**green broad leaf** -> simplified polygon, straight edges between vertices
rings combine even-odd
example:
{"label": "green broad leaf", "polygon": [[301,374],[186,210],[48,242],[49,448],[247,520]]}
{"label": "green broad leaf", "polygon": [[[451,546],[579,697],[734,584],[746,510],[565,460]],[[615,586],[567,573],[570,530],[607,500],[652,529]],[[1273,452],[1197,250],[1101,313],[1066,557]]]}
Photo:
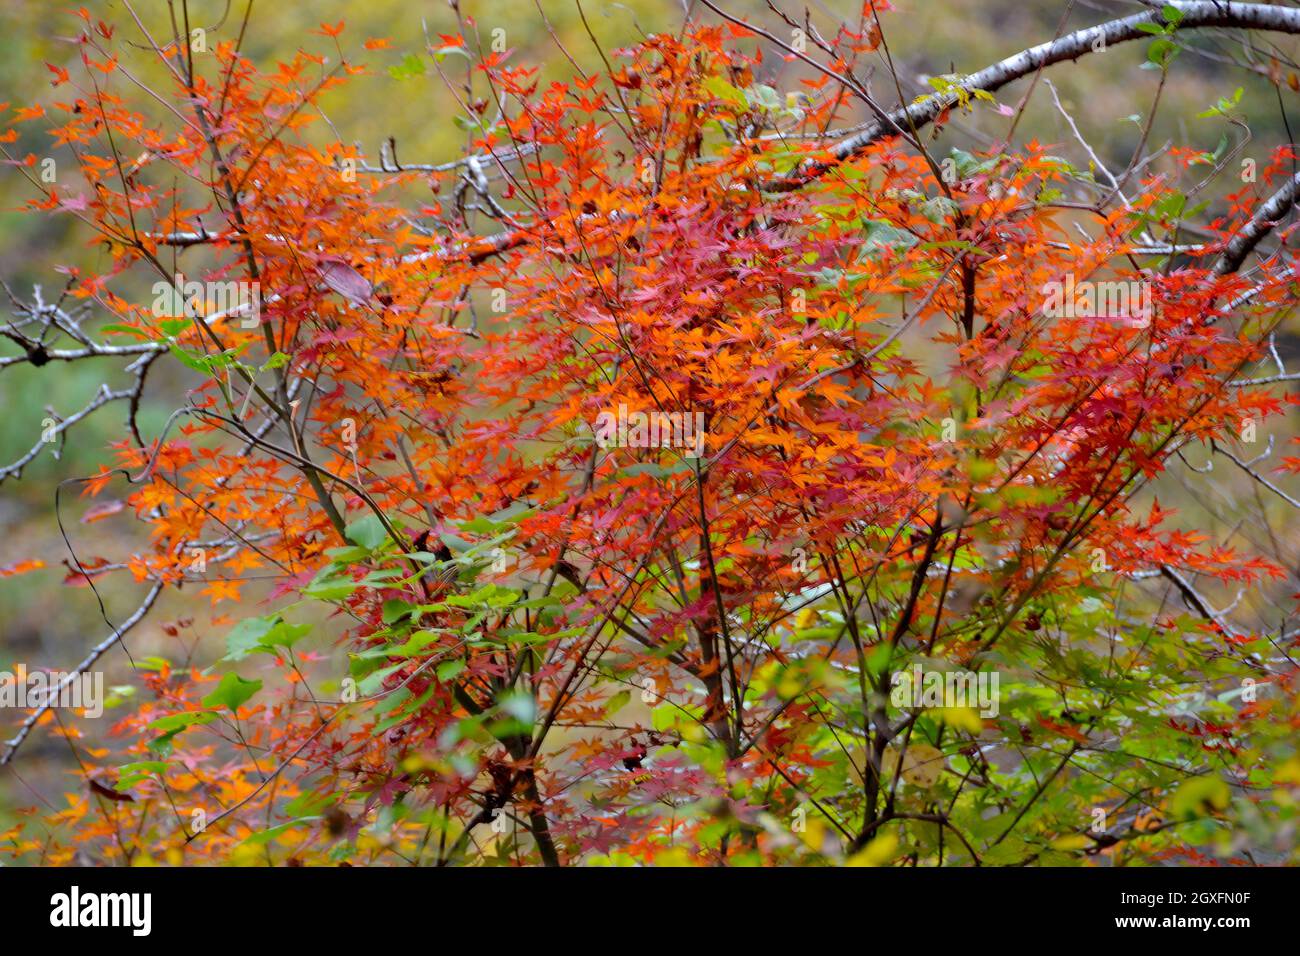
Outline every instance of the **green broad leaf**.
{"label": "green broad leaf", "polygon": [[446,661],[438,665],[435,670],[436,677],[440,681],[447,682],[453,679],[463,672],[467,666],[465,660],[459,659]]}
{"label": "green broad leaf", "polygon": [[203,699],[202,702],[205,707],[225,707],[233,713],[263,687],[261,680],[246,680],[232,672],[224,675],[217,689]]}
{"label": "green broad leaf", "polygon": [[354,564],[369,558],[370,554],[369,549],[353,546],[327,549],[324,554],[332,562],[339,565],[347,565]]}
{"label": "green broad leaf", "polygon": [[377,735],[406,720],[417,713],[438,690],[437,685],[431,685],[417,698],[412,699],[410,692],[406,691],[400,702],[400,707],[395,704],[385,709],[390,710],[390,715],[376,725],[374,732]]}
{"label": "green broad leaf", "polygon": [[280,620],[263,639],[262,643],[266,648],[277,647],[290,648],[313,630],[310,624],[302,624],[296,625]]}
{"label": "green broad leaf", "polygon": [[737,88],[718,76],[711,76],[704,79],[702,84],[706,90],[716,97],[737,107],[744,110],[749,108],[749,103],[743,91]]}
{"label": "green broad leaf", "polygon": [[288,803],[285,807],[286,814],[296,818],[312,815],[316,815],[320,811],[339,802],[341,796],[336,792],[319,793],[311,791],[306,791]]}
{"label": "green broad leaf", "polygon": [[609,698],[606,703],[605,708],[605,712],[607,716],[613,716],[631,701],[631,692],[627,689],[623,689]]}
{"label": "green broad leaf", "polygon": [[779,94],[773,87],[763,84],[755,84],[744,91],[743,95],[747,102],[756,104],[768,111],[777,111],[782,109],[785,105]]}
{"label": "green broad leaf", "polygon": [[424,630],[413,633],[403,644],[387,648],[387,655],[395,657],[409,657],[418,654],[438,640],[440,636],[439,632],[435,631]]}
{"label": "green broad leaf", "polygon": [[147,779],[155,775],[161,775],[166,772],[167,764],[163,761],[139,761],[122,765],[118,769],[119,779],[114,787],[120,792],[126,792],[143,780]]}
{"label": "green broad leaf", "polygon": [[1167,196],[1155,203],[1153,209],[1159,217],[1166,219],[1177,219],[1185,217],[1187,197],[1176,193]]}
{"label": "green broad leaf", "polygon": [[1163,68],[1167,67],[1181,51],[1177,43],[1164,37],[1152,42],[1148,48],[1147,55],[1148,61]]}
{"label": "green broad leaf", "polygon": [[1191,779],[1182,784],[1171,798],[1170,805],[1171,814],[1177,819],[1188,820],[1210,815],[1215,811],[1221,811],[1227,808],[1231,798],[1231,791],[1227,783],[1215,774]]}
{"label": "green broad leaf", "polygon": [[243,840],[240,845],[257,846],[266,844],[283,834],[305,823],[320,819],[320,816],[306,816],[253,834]]}
{"label": "green broad leaf", "polygon": [[500,523],[516,524],[535,513],[537,509],[524,500],[515,500],[504,508],[490,515],[491,520]]}
{"label": "green broad leaf", "polygon": [[264,642],[278,624],[277,618],[251,618],[240,622],[228,634],[226,639],[227,653],[223,659],[229,661],[239,661],[244,659],[250,654],[256,652],[265,652],[267,648]]}
{"label": "green broad leaf", "polygon": [[982,159],[967,151],[957,148],[950,150],[950,155],[955,164],[958,176],[964,180],[994,170],[998,164],[998,158],[994,157]]}
{"label": "green broad leaf", "polygon": [[410,715],[404,711],[400,711],[389,715],[375,725],[372,731],[372,736],[378,736],[395,726],[409,719]]}
{"label": "green broad leaf", "polygon": [[324,573],[303,590],[304,595],[324,601],[333,601],[340,600],[350,595],[358,589],[359,584],[351,579],[332,576]]}
{"label": "green broad leaf", "polygon": [[864,223],[866,238],[865,248],[872,250],[892,249],[898,251],[906,250],[917,243],[917,238],[910,233],[896,227],[884,220],[866,220]]}
{"label": "green broad leaf", "polygon": [[120,706],[136,696],[137,689],[131,685],[117,685],[109,688],[110,692],[104,703],[105,709],[111,709]]}
{"label": "green broad leaf", "polygon": [[443,602],[452,607],[476,608],[480,607],[501,608],[515,604],[519,597],[519,593],[511,589],[499,586],[494,583],[490,583],[468,595],[452,595]]}
{"label": "green broad leaf", "polygon": [[100,333],[128,334],[146,340],[152,339],[147,333],[139,329],[124,325],[118,324],[109,324],[99,328]]}
{"label": "green broad leaf", "polygon": [[149,749],[168,757],[172,753],[174,738],[189,727],[208,724],[216,720],[216,714],[209,712],[190,712],[168,716],[154,721],[148,727],[164,732],[146,745]]}
{"label": "green broad leaf", "polygon": [[981,861],[986,865],[1008,866],[1019,863],[1030,857],[1036,852],[1036,848],[1013,832],[1004,842],[985,850],[981,854]]}
{"label": "green broad leaf", "polygon": [[944,196],[937,196],[923,200],[920,204],[920,211],[931,223],[942,224],[950,217],[956,215],[960,210],[958,204]]}
{"label": "green broad leaf", "polygon": [[515,693],[506,695],[499,699],[498,705],[502,711],[523,723],[531,726],[536,714],[536,704],[533,698],[526,694]]}
{"label": "green broad leaf", "polygon": [[388,538],[388,533],[378,516],[374,514],[369,514],[346,526],[345,533],[347,539],[357,545],[368,549],[372,551],[380,547]]}
{"label": "green broad leaf", "polygon": [[241,661],[252,653],[274,653],[277,647],[289,648],[311,632],[312,626],[308,624],[295,625],[285,621],[278,614],[270,617],[248,619],[239,623],[227,636],[227,653],[223,661]]}
{"label": "green broad leaf", "polygon": [[395,665],[381,668],[372,672],[358,683],[358,694],[362,697],[370,697],[383,691],[386,678],[406,666],[404,662]]}
{"label": "green broad leaf", "polygon": [[880,642],[866,655],[866,664],[869,672],[874,676],[880,676],[889,664],[892,657],[892,652],[888,642]]}
{"label": "green broad leaf", "polygon": [[369,573],[357,583],[362,586],[372,586],[381,585],[410,576],[409,570],[394,568],[388,568],[375,571]]}
{"label": "green broad leaf", "polygon": [[400,687],[386,697],[376,708],[376,713],[394,713],[400,711],[414,696],[408,687]]}
{"label": "green broad leaf", "polygon": [[675,727],[681,715],[679,711],[671,704],[663,703],[654,707],[651,714],[653,729],[660,732],[666,731]]}
{"label": "green broad leaf", "polygon": [[196,353],[192,353],[179,347],[174,343],[170,343],[169,348],[173,356],[184,365],[193,370],[206,374],[211,371],[211,360],[207,357],[201,356]]}
{"label": "green broad leaf", "polygon": [[[1214,106],[1207,110],[1196,114],[1198,118],[1207,118],[1215,116],[1225,116],[1240,104],[1243,91],[1243,87],[1238,87],[1232,96],[1220,98]],[[1216,157],[1218,152],[1216,149]]]}
{"label": "green broad leaf", "polygon": [[[426,67],[422,58],[413,53],[408,53],[399,63],[388,68],[389,75],[398,80],[405,80],[425,75]],[[445,53],[447,48],[443,48],[439,53]]]}
{"label": "green broad leaf", "polygon": [[472,550],[474,546],[469,542],[464,539],[448,533],[440,533],[439,537],[442,541],[452,551],[456,553],[464,553]]}
{"label": "green broad leaf", "polygon": [[390,599],[383,602],[382,611],[382,620],[384,624],[390,625],[408,616],[415,610],[415,606],[405,600],[397,599]]}

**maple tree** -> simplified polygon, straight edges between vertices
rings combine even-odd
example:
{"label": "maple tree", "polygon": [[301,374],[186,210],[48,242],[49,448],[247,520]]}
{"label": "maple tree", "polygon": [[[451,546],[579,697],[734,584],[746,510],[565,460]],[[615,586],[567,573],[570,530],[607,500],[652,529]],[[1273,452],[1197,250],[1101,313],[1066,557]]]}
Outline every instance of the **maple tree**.
{"label": "maple tree", "polygon": [[[41,122],[78,157],[80,187],[42,183],[36,158],[4,153],[40,192],[32,213],[76,217],[112,257],[97,275],[73,270],[58,303],[34,303],[7,332],[31,365],[119,356],[131,383],[95,397],[131,409],[113,467],[60,486],[62,495],[122,495],[148,539],[118,555],[71,554],[69,581],[94,590],[146,586],[141,608],[93,648],[81,671],[130,641],[162,593],[184,586],[189,622],[161,624],[177,652],[131,660],[134,696],[112,711],[110,731],[36,707],[5,746],[7,764],[36,732],[65,737],[79,767],[62,809],[31,811],[0,842],[18,860],[197,863],[1015,864],[1286,859],[1299,782],[1293,576],[1283,556],[1185,529],[1156,492],[1190,451],[1222,457],[1282,506],[1296,507],[1243,437],[1287,409],[1286,373],[1256,373],[1296,300],[1291,249],[1268,245],[1300,186],[1290,148],[1278,148],[1208,214],[1196,194],[1237,174],[1233,157],[1173,148],[1166,171],[1076,166],[1063,146],[1015,139],[1022,102],[999,103],[997,90],[1059,63],[1103,43],[1147,42],[1163,85],[1185,32],[1206,25],[1300,31],[1297,10],[1180,2],[1063,37],[896,108],[881,106],[859,79],[861,62],[886,52],[889,6],[881,1],[805,49],[710,2],[711,16],[602,55],[605,69],[552,84],[466,33],[434,39],[417,67],[465,57],[466,156],[438,167],[377,163],[322,127],[321,98],[366,69],[343,24],[322,24],[313,50],[261,69],[231,39],[198,58],[182,20],[166,36],[77,14],[82,75],[51,66],[56,103],[13,110],[12,124]],[[996,713],[890,699],[900,676],[916,669],[999,675]],[[154,435],[135,421],[151,369],[165,362],[189,375],[186,400]],[[973,115],[1001,126],[993,149],[938,149],[936,131]],[[185,630],[209,613],[224,632],[224,655],[192,650]],[[764,56],[788,60],[798,85],[782,92],[762,82]],[[1141,292],[1112,310],[1074,292],[1107,284]],[[1216,583],[1250,592],[1236,619],[1207,596]],[[171,85],[157,92],[139,81],[129,58],[152,58]],[[254,296],[215,304],[211,290],[228,282]]]}

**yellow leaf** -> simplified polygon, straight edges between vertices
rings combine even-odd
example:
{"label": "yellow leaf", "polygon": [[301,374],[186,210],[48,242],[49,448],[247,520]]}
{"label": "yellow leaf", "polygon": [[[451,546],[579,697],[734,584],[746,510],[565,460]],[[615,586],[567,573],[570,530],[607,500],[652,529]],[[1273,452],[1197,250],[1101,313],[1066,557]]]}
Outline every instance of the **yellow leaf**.
{"label": "yellow leaf", "polygon": [[1292,757],[1278,767],[1275,773],[1275,783],[1281,783],[1300,784],[1300,754]]}
{"label": "yellow leaf", "polygon": [[776,690],[779,696],[784,700],[788,700],[797,697],[804,689],[804,684],[794,675],[787,672],[781,678],[777,685]]}
{"label": "yellow leaf", "polygon": [[661,853],[654,858],[654,864],[658,867],[688,867],[694,864],[690,854],[684,847],[678,846],[669,849]]}
{"label": "yellow leaf", "polygon": [[703,742],[707,737],[707,733],[704,728],[694,722],[683,722],[680,726],[680,732],[682,737],[689,742],[696,743]]}
{"label": "yellow leaf", "polygon": [[[922,788],[928,788],[937,782],[944,768],[944,755],[939,749],[922,742],[912,742],[908,747],[902,762],[902,777],[909,783]],[[897,774],[899,761],[896,749],[886,751],[883,770],[890,776]]]}
{"label": "yellow leaf", "polygon": [[983,729],[983,722],[978,713],[972,708],[963,706],[940,708],[939,713],[944,722],[955,729],[964,730],[974,734],[980,733]]}
{"label": "yellow leaf", "polygon": [[1051,843],[1052,847],[1057,850],[1064,851],[1070,851],[1082,849],[1090,845],[1091,841],[1085,836],[1081,834],[1073,834],[1058,838]]}
{"label": "yellow leaf", "polygon": [[822,820],[815,817],[806,821],[800,837],[808,847],[818,852],[822,851],[826,831],[826,827]]}
{"label": "yellow leaf", "polygon": [[846,866],[853,867],[873,867],[885,865],[893,859],[898,846],[898,837],[892,833],[884,833],[875,837],[860,851],[849,858],[846,862]]}

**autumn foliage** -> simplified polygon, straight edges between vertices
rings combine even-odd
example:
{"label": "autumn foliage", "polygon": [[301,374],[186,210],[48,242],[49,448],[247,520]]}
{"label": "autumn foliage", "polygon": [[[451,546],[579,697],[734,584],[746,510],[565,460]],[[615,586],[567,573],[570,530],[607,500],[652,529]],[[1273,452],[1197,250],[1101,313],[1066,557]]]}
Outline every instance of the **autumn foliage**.
{"label": "autumn foliage", "polygon": [[[1093,204],[1068,201],[1088,178],[1058,143],[1010,142],[991,150],[940,150],[930,132],[896,130],[840,158],[826,133],[861,113],[852,88],[832,78],[878,47],[881,32],[869,5],[859,30],[843,29],[820,71],[786,55],[801,79],[789,92],[762,83],[771,46],[737,23],[701,21],[606,55],[606,68],[559,84],[456,35],[434,40],[428,62],[472,57],[477,87],[467,159],[436,172],[375,163],[328,128],[316,106],[371,55],[343,26],[326,25],[292,61],[259,68],[228,40],[200,59],[180,37],[147,35],[144,52],[86,13],[75,18],[84,70],[53,75],[53,103],[10,111],[13,124],[40,122],[79,159],[78,184],[41,184],[34,157],[9,156],[40,191],[32,214],[76,217],[111,256],[110,269],[70,275],[69,292],[105,318],[98,342],[142,347],[130,360],[182,368],[191,388],[161,431],[124,430],[112,466],[61,492],[126,501],[141,529],[117,554],[74,554],[70,579],[97,589],[181,589],[190,623],[147,619],[122,644],[154,632],[175,651],[132,658],[135,695],[98,723],[44,713],[30,733],[64,736],[81,764],[56,812],[39,807],[3,836],[15,859],[98,863],[999,864],[1177,860],[1241,862],[1243,827],[1264,847],[1295,813],[1297,707],[1289,573],[1272,558],[1182,526],[1161,481],[1178,456],[1219,446],[1253,458],[1242,432],[1287,410],[1279,387],[1245,386],[1294,301],[1293,264],[1285,250],[1249,271],[1215,268],[1226,244],[1293,169],[1286,149],[1261,162],[1259,181],[1226,189],[1195,250],[1174,258],[1150,247],[1183,241],[1187,188],[1206,174],[1206,156],[1189,148]],[[890,689],[912,667],[999,675],[999,708],[895,706]],[[180,314],[157,308],[153,285],[187,280],[257,284],[258,309],[225,308],[187,296]],[[1069,280],[1143,289],[1143,308],[1047,308],[1043,289]],[[1196,597],[1241,591],[1271,624],[1240,628]],[[700,443],[636,438],[637,423],[679,421],[700,422]],[[938,117],[992,116],[1005,134],[1010,111],[987,97],[959,97]],[[149,97],[127,71],[132,57],[162,64],[171,85]],[[625,416],[634,433],[597,442],[601,414]],[[194,618],[226,637],[190,653]]]}

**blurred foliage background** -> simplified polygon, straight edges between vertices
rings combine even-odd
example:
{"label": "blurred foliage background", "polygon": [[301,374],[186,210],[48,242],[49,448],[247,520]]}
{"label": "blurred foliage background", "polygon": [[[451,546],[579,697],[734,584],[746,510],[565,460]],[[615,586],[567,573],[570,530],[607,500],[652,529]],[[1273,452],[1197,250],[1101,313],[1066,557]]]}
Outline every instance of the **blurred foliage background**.
{"label": "blurred foliage background", "polygon": [[[392,136],[402,162],[442,162],[460,156],[467,136],[453,119],[460,110],[450,85],[463,82],[467,60],[449,55],[436,71],[426,56],[424,75],[404,76],[400,65],[441,33],[459,34],[458,15],[487,49],[493,29],[502,28],[514,61],[536,66],[543,82],[574,74],[557,41],[587,71],[603,69],[596,43],[607,52],[652,33],[681,27],[683,4],[658,0],[462,0],[457,11],[444,0],[306,0],[296,3],[255,0],[244,46],[246,56],[267,67],[301,47],[334,57],[332,40],[318,33],[320,23],[347,22],[340,40],[350,59],[371,67],[326,98],[326,121],[312,125],[307,135],[357,142],[377,164],[381,142]],[[107,632],[93,594],[64,584],[66,550],[54,516],[54,486],[62,479],[91,473],[112,460],[106,445],[121,435],[123,408],[110,404],[74,431],[59,460],[43,451],[19,480],[0,485],[0,566],[31,558],[45,560],[45,570],[0,581],[0,670],[17,662],[54,667],[71,665]],[[1222,118],[1197,116],[1242,86],[1239,113],[1253,137],[1243,154],[1266,166],[1273,148],[1289,142],[1298,107],[1291,38],[1257,37],[1252,51],[1230,34],[1197,33],[1198,53],[1185,53],[1174,67],[1147,148],[1172,143],[1210,151],[1243,135]],[[968,73],[1058,34],[1143,8],[1131,0],[895,0],[895,12],[884,15],[886,35],[907,99],[932,91],[928,78],[944,73]],[[1052,69],[1049,75],[1080,130],[1111,169],[1123,169],[1133,154],[1158,85],[1159,71],[1144,69],[1145,44],[1134,43]],[[36,194],[16,169],[0,165],[0,279],[22,298],[39,284],[50,299],[63,286],[59,266],[75,265],[91,272],[106,265],[107,254],[72,217],[25,213],[19,208]],[[80,408],[106,379],[118,385],[119,363],[79,362],[9,368],[0,378],[0,463],[14,461],[37,441],[48,408],[65,415]],[[0,102],[22,105],[53,100],[46,63],[70,64],[77,56],[68,38],[79,24],[63,5],[31,0],[0,0]],[[145,532],[128,511],[88,526],[77,522],[89,504],[72,490],[65,497],[64,521],[79,550],[123,552]],[[1038,139],[1087,164],[1072,132],[1045,90],[1039,89],[1016,131],[1017,140]],[[205,598],[172,593],[132,640],[132,649],[145,654],[157,645],[160,623],[197,610],[191,636],[209,634]],[[191,26],[206,29],[209,46],[238,35],[245,7],[243,0],[190,0]],[[954,119],[939,147],[985,148],[1007,133],[1011,119],[987,111]],[[154,435],[183,394],[184,380],[159,363],[141,424]],[[51,150],[40,123],[28,123],[13,152],[55,157],[59,170],[75,168],[67,150]],[[86,0],[91,16],[116,25],[121,40],[138,39],[131,13],[120,0]],[[718,5],[788,38],[789,31],[762,0],[726,0]],[[826,33],[835,21],[857,22],[857,0],[812,0],[807,7]],[[120,621],[136,607],[142,590],[123,581],[104,590],[109,619]],[[43,757],[67,748],[38,732],[25,753],[24,773],[45,776]],[[135,11],[158,36],[171,35],[165,0],[138,0]],[[771,55],[763,81],[784,92],[806,71]],[[169,89],[143,49],[132,69],[159,92]],[[870,83],[882,102],[896,102],[892,78],[877,70]],[[1221,520],[1190,500],[1167,502],[1187,509],[1191,522]],[[7,776],[0,783],[0,802],[30,803]],[[1024,81],[998,94],[1000,102],[1014,106],[1027,87]],[[126,675],[120,653],[108,657],[109,683]],[[389,38],[387,49],[364,50],[365,39]],[[703,5],[693,5],[697,17],[716,19]],[[137,90],[133,102],[144,108],[145,96]],[[801,20],[802,4],[786,11]]]}

